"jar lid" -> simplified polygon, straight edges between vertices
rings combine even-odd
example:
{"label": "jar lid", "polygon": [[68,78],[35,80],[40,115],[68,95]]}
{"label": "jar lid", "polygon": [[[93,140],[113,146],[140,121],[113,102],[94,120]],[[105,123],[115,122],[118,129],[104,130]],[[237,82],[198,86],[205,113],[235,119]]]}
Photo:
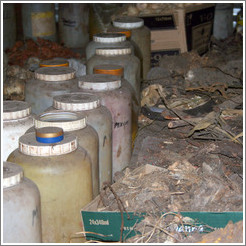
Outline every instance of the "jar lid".
{"label": "jar lid", "polygon": [[[19,151],[24,154],[30,156],[54,156],[66,154],[70,153],[76,150],[77,148],[77,138],[72,134],[68,133],[64,133],[64,138],[60,142],[53,144],[55,143],[42,143],[37,141],[36,138],[36,134],[37,133],[33,132],[32,133],[28,133],[23,135],[19,138]],[[54,131],[50,131],[50,133],[54,133]],[[51,127],[47,127],[45,128],[49,128]],[[48,132],[45,133],[48,134]]]}
{"label": "jar lid", "polygon": [[117,47],[113,47],[111,48],[97,48],[96,51],[96,55],[111,56],[122,55],[126,55],[131,54],[131,48],[125,48]]}
{"label": "jar lid", "polygon": [[14,120],[23,118],[29,116],[31,113],[31,107],[29,103],[22,101],[3,101],[3,120]]}
{"label": "jar lid", "polygon": [[113,26],[120,28],[129,29],[134,29],[139,28],[143,26],[144,26],[144,20],[140,18],[131,16],[123,16],[125,17],[120,17],[114,20],[113,22]]}
{"label": "jar lid", "polygon": [[94,66],[93,71],[94,74],[106,74],[113,75],[122,76],[124,72],[124,68],[123,67],[119,65],[109,64],[102,64]]}
{"label": "jar lid", "polygon": [[53,99],[53,107],[57,109],[63,110],[74,111],[78,111],[91,110],[97,108],[101,105],[99,97],[93,94],[89,93],[77,92],[79,93],[72,93],[64,94],[59,96],[55,96]]}
{"label": "jar lid", "polygon": [[94,74],[90,75],[87,75],[80,77],[79,78],[78,84],[79,88],[97,91],[101,91],[117,89],[121,87],[121,80],[119,77],[119,76],[103,74]]}
{"label": "jar lid", "polygon": [[64,138],[64,133],[62,128],[56,127],[42,127],[44,128],[36,129],[36,140],[41,143],[57,143],[63,140]]}
{"label": "jar lid", "polygon": [[98,33],[100,34],[96,34],[93,36],[93,40],[96,42],[103,43],[115,43],[122,42],[126,40],[126,36],[124,34],[120,33]]}
{"label": "jar lid", "polygon": [[4,161],[3,164],[3,188],[7,188],[15,185],[19,183],[23,180],[24,175],[23,168],[20,166],[14,163]]}
{"label": "jar lid", "polygon": [[56,127],[61,128],[66,132],[78,130],[82,129],[86,127],[86,116],[82,114],[78,114],[78,113],[61,110],[53,110],[36,116],[34,120],[34,125],[36,129],[46,127]]}
{"label": "jar lid", "polygon": [[125,38],[130,38],[131,36],[131,31],[129,30],[119,28],[113,27],[112,27],[108,29],[108,32],[113,33],[121,33],[125,35],[127,37]]}
{"label": "jar lid", "polygon": [[39,65],[41,67],[68,67],[69,65],[69,64],[68,60],[67,60],[63,58],[53,58],[55,59],[45,60],[41,61]]}
{"label": "jar lid", "polygon": [[75,72],[76,72],[73,68],[67,67],[42,67],[35,70],[35,79],[47,81],[60,81],[69,80],[75,78]]}

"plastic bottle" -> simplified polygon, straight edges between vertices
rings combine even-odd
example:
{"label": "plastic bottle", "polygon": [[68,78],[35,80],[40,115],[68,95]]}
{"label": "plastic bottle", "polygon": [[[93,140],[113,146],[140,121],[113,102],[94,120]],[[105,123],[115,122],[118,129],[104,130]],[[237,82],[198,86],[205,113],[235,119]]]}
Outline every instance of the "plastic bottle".
{"label": "plastic bottle", "polygon": [[23,169],[19,165],[9,162],[3,162],[3,178],[2,182],[3,188],[3,233],[3,243],[41,243],[41,217],[40,194],[37,186],[29,179],[24,176]]}
{"label": "plastic bottle", "polygon": [[85,150],[77,147],[77,140],[75,136],[71,134],[63,134],[62,128],[47,127],[36,129],[36,133],[29,133],[22,136],[19,140],[19,148],[12,152],[7,160],[19,164],[23,169],[26,177],[35,182],[39,189],[41,198],[42,243],[69,243],[71,238],[74,233],[82,231],[80,210],[92,200],[92,183],[91,162]]}

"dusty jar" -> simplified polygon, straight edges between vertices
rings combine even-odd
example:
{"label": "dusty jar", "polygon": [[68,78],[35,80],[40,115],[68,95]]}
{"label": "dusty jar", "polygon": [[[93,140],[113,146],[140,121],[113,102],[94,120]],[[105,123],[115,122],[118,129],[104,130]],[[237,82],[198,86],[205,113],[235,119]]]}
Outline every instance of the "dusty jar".
{"label": "dusty jar", "polygon": [[138,120],[139,106],[139,102],[138,97],[139,99],[140,95],[137,95],[136,92],[129,82],[123,78],[124,70],[122,66],[116,65],[107,64],[103,65],[99,65],[95,66],[93,70],[94,74],[107,74],[119,76],[121,79],[121,81],[122,85],[127,87],[131,93],[132,95],[132,148],[134,147],[134,143],[138,129]]}
{"label": "dusty jar", "polygon": [[62,128],[45,127],[36,130],[36,133],[28,133],[22,136],[19,140],[19,148],[12,152],[7,160],[18,164],[22,166],[26,177],[30,179],[36,183],[39,188],[41,199],[42,243],[68,243],[72,234],[81,231],[81,219],[80,210],[92,200],[92,185],[91,162],[85,150],[77,147],[77,138],[71,134],[63,133]]}
{"label": "dusty jar", "polygon": [[100,34],[95,34],[93,37],[93,41],[92,41],[87,45],[86,50],[86,60],[89,60],[94,54],[95,56],[95,50],[98,48],[110,48],[115,46],[120,47],[127,48],[131,48],[132,54],[134,54],[134,48],[131,42],[127,40],[125,35],[121,33],[98,33]]}
{"label": "dusty jar", "polygon": [[140,59],[141,63],[141,77],[144,79],[148,78],[147,77],[147,73],[148,73],[150,69],[151,55],[151,46],[150,42],[151,40],[149,27],[148,29],[145,25],[144,27],[144,23],[143,19],[137,17],[129,16],[123,16],[125,17],[120,17],[115,19],[113,22],[113,26],[122,29],[130,30],[131,31],[131,35],[130,39],[132,42],[134,46],[136,56]]}
{"label": "dusty jar", "polygon": [[123,169],[129,164],[131,156],[131,129],[132,125],[131,116],[131,94],[127,87],[121,85],[121,79],[117,76],[101,74],[95,74],[83,76],[79,78],[79,85],[80,91],[96,94],[100,97],[102,105],[108,108],[111,113],[112,117],[112,165],[113,163],[112,171],[113,176],[117,171],[121,171]]}
{"label": "dusty jar", "polygon": [[131,49],[129,48],[113,47],[115,48],[100,48],[96,49],[96,54],[90,58],[87,62],[87,66],[86,68],[87,74],[93,74],[93,70],[95,66],[100,65],[108,64],[115,65],[119,65],[123,67],[124,69],[124,78],[131,84],[134,89],[136,88],[136,94],[139,95],[140,93],[140,63],[139,59],[135,56],[131,54]]}
{"label": "dusty jar", "polygon": [[101,103],[99,96],[89,93],[77,92],[79,93],[73,93],[65,94],[61,96],[57,96],[53,98],[53,108],[59,110],[63,110],[81,113],[87,117],[86,120],[90,126],[91,126],[97,131],[99,139],[99,191],[102,187],[104,182],[112,182],[112,117],[110,111],[105,107]]}
{"label": "dusty jar", "polygon": [[98,160],[99,148],[99,144],[98,135],[94,128],[87,124],[87,119],[85,114],[79,114],[75,112],[72,112],[60,110],[55,111],[50,110],[46,112],[38,115],[34,119],[34,128],[28,130],[27,133],[34,131],[36,127],[36,129],[44,127],[58,127],[62,128],[64,132],[68,132],[73,134],[77,137],[78,145],[84,149],[90,157],[92,166],[93,195],[93,198],[99,194],[99,164]]}
{"label": "dusty jar", "polygon": [[41,217],[40,194],[37,185],[27,178],[24,175],[22,167],[16,164],[9,162],[3,162],[3,178],[2,182],[3,186],[3,243],[41,243]]}
{"label": "dusty jar", "polygon": [[9,154],[18,147],[18,141],[19,137],[23,135],[26,131],[28,129],[34,125],[33,120],[33,116],[31,113],[31,107],[29,103],[21,101],[3,101],[3,125],[2,138],[3,142],[2,147],[2,158],[5,162],[8,157]]}
{"label": "dusty jar", "polygon": [[70,92],[77,87],[77,80],[75,77],[75,72],[76,72],[73,68],[67,67],[42,67],[35,70],[35,78],[27,81],[25,88],[25,100],[31,104],[32,110],[33,113],[38,114],[42,113],[48,107],[52,106],[54,96],[61,95]]}

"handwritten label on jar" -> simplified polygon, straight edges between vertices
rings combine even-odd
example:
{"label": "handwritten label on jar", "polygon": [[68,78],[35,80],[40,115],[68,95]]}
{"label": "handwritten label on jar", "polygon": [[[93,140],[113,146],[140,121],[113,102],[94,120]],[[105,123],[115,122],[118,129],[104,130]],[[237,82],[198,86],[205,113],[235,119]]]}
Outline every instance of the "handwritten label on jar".
{"label": "handwritten label on jar", "polygon": [[114,124],[114,128],[119,128],[125,126],[130,122],[126,121],[124,122],[115,122]]}

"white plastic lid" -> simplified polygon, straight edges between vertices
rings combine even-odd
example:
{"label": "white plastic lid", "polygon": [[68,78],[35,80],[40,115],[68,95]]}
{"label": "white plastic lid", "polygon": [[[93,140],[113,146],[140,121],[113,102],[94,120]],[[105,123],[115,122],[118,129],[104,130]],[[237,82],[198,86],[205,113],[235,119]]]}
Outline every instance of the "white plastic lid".
{"label": "white plastic lid", "polygon": [[115,43],[122,42],[126,40],[126,36],[124,34],[118,33],[98,33],[100,34],[96,34],[93,36],[93,40],[96,42],[103,43]]}
{"label": "white plastic lid", "polygon": [[9,162],[3,162],[3,188],[7,188],[15,185],[19,183],[23,180],[24,175],[23,168],[20,166],[16,164]]}
{"label": "white plastic lid", "polygon": [[95,95],[90,93],[79,92],[77,93],[70,93],[57,96],[53,98],[53,107],[57,109],[63,110],[74,111],[78,111],[91,110],[100,107],[101,103],[99,97]]}
{"label": "white plastic lid", "polygon": [[90,74],[92,75],[87,75],[80,77],[79,78],[78,84],[79,88],[85,89],[88,90],[101,91],[117,89],[121,87],[121,80],[119,77],[119,76],[103,74]]}
{"label": "white plastic lid", "polygon": [[96,52],[96,55],[108,56],[125,55],[131,54],[131,48],[125,48],[117,47],[113,47],[111,48],[97,48],[95,52]]}
{"label": "white plastic lid", "polygon": [[29,103],[22,101],[3,101],[3,120],[14,120],[23,118],[29,116],[31,113],[31,107]]}
{"label": "white plastic lid", "polygon": [[144,26],[144,20],[140,18],[131,16],[123,16],[125,17],[120,17],[114,20],[112,25],[118,28],[129,29],[134,29],[139,28],[143,26]]}
{"label": "white plastic lid", "polygon": [[73,79],[75,78],[75,72],[76,72],[73,68],[69,67],[42,67],[35,70],[35,79],[47,81],[63,81]]}
{"label": "white plastic lid", "polygon": [[58,143],[54,144],[41,143],[36,140],[36,132],[31,132],[33,133],[29,133],[25,134],[19,138],[19,151],[24,154],[26,155],[33,156],[54,156],[66,154],[70,153],[76,150],[77,148],[77,138],[72,134],[68,133],[64,133],[64,139]]}
{"label": "white plastic lid", "polygon": [[66,111],[60,110],[52,110],[54,111],[49,111],[45,113],[36,116],[34,120],[34,124],[35,128],[50,127],[57,127],[62,128],[64,132],[74,131],[82,129],[86,127],[86,116],[84,115],[73,112]]}

